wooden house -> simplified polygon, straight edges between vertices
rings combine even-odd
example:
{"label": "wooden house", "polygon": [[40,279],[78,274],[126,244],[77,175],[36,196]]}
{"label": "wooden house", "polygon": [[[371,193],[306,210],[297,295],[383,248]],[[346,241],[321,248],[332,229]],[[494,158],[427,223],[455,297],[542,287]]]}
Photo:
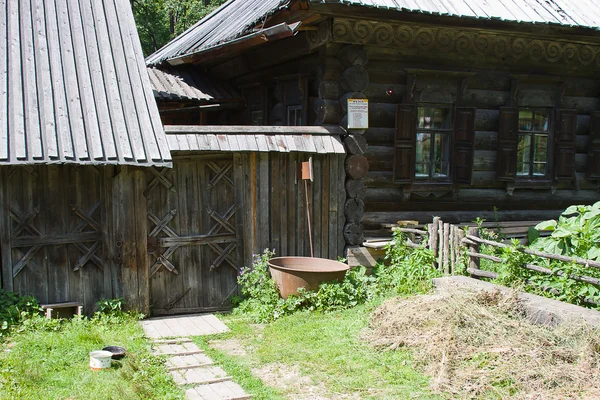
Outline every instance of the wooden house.
{"label": "wooden house", "polygon": [[[491,220],[538,220],[557,217],[560,210],[571,204],[588,204],[600,199],[600,82],[597,77],[600,65],[600,6],[592,0],[494,0],[483,2],[466,0],[438,1],[374,0],[231,0],[147,59],[149,67],[167,71],[187,70],[199,76],[210,76],[241,94],[239,105],[216,102],[192,108],[163,105],[160,113],[169,124],[186,124],[192,119],[217,133],[222,125],[321,126],[341,136],[346,148],[345,174],[322,179],[344,179],[344,192],[343,234],[347,245],[359,245],[365,237],[381,234],[382,225],[400,220],[430,221],[433,215],[441,216],[445,222],[467,222],[479,216]],[[368,129],[349,129],[348,99],[368,99]]]}

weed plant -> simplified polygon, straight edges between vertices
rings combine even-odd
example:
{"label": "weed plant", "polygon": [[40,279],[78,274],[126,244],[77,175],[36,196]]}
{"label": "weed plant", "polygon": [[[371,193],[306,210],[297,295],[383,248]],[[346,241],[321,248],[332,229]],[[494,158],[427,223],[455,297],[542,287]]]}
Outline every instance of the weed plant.
{"label": "weed plant", "polygon": [[280,298],[275,282],[270,276],[267,262],[274,255],[274,251],[266,250],[260,255],[255,256],[253,266],[242,270],[238,280],[243,298],[238,301],[238,307],[234,309],[234,313],[250,316],[255,322],[261,323],[276,320],[285,315],[289,315],[301,311],[311,311],[328,312],[348,309],[367,302],[375,298],[401,294],[423,293],[431,289],[431,279],[441,274],[433,266],[434,257],[431,251],[423,247],[414,249],[406,246],[406,237],[402,232],[396,231],[392,242],[388,247],[386,256],[387,264],[378,264],[369,276],[365,267],[360,267],[349,270],[342,282],[327,282],[320,285],[318,290],[312,291],[301,288],[296,295],[292,295],[285,299]]}

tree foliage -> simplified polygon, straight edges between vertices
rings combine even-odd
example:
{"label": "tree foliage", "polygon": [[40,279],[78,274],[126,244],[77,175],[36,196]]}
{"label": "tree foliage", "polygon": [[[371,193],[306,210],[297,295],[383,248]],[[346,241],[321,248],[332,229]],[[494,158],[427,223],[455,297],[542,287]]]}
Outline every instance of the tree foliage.
{"label": "tree foliage", "polygon": [[163,46],[169,41],[181,33],[225,2],[225,0],[130,0],[142,46],[145,55],[149,55]]}

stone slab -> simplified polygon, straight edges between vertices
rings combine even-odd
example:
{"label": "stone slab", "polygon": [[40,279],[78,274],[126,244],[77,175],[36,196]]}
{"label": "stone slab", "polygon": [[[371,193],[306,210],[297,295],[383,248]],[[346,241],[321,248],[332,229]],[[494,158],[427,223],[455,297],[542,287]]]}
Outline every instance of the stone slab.
{"label": "stone slab", "polygon": [[[518,292],[518,299],[524,310],[526,315],[531,322],[542,325],[554,326],[567,321],[579,322],[583,321],[591,326],[600,327],[600,312],[575,305],[523,292]],[[475,291],[483,291],[492,292],[496,291],[505,292],[511,291],[512,289],[499,285],[479,280],[464,276],[453,276],[433,279],[434,288],[466,288]]]}

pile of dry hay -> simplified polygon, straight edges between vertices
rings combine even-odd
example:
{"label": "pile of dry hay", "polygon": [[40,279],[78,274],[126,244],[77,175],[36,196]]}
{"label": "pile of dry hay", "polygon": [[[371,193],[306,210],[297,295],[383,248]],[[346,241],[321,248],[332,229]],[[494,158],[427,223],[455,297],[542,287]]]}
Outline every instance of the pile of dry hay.
{"label": "pile of dry hay", "polygon": [[600,330],[578,323],[565,323],[554,329],[532,324],[523,317],[517,305],[516,296],[497,293],[472,293],[443,291],[432,295],[415,296],[410,298],[389,300],[374,312],[366,338],[375,346],[387,350],[405,347],[413,351],[417,367],[431,377],[432,388],[438,392],[452,393],[460,397],[510,397],[528,399],[600,398]]}

